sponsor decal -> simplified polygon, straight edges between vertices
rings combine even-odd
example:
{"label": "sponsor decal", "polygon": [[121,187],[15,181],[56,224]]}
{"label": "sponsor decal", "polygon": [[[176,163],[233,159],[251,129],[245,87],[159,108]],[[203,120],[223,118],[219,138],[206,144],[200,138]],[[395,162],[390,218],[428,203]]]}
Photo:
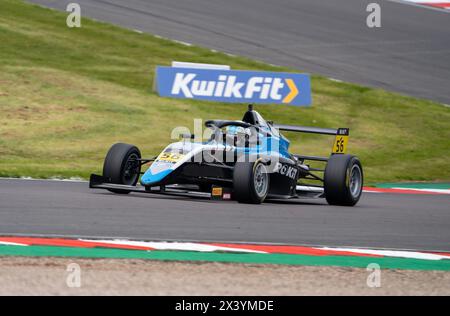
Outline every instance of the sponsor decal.
{"label": "sponsor decal", "polygon": [[296,167],[290,166],[286,164],[278,163],[277,163],[275,167],[274,172],[276,172],[291,179],[296,179],[297,173],[298,171]]}
{"label": "sponsor decal", "polygon": [[288,104],[298,106],[307,106],[311,104],[310,78],[308,74],[252,71],[217,69],[205,69],[170,67],[158,66],[156,70],[156,89],[159,95],[165,97],[198,99],[223,102],[242,103]]}
{"label": "sponsor decal", "polygon": [[212,195],[215,196],[222,196],[222,188],[220,187],[213,187],[212,190]]}

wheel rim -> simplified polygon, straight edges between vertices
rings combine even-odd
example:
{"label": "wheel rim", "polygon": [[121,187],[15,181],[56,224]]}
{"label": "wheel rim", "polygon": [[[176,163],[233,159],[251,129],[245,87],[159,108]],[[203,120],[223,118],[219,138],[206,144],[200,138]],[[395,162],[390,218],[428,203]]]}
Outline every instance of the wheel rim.
{"label": "wheel rim", "polygon": [[128,158],[124,166],[122,178],[122,183],[128,185],[134,185],[136,182],[139,175],[140,170],[139,169],[139,164],[137,160],[139,158],[137,154],[133,153]]}
{"label": "wheel rim", "polygon": [[353,164],[350,174],[350,192],[353,197],[358,197],[361,192],[362,186],[362,180],[361,171],[360,167],[356,164],[354,166]]}
{"label": "wheel rim", "polygon": [[256,194],[260,197],[264,197],[266,195],[268,187],[268,175],[266,167],[261,163],[259,163],[256,167],[254,171],[254,185]]}

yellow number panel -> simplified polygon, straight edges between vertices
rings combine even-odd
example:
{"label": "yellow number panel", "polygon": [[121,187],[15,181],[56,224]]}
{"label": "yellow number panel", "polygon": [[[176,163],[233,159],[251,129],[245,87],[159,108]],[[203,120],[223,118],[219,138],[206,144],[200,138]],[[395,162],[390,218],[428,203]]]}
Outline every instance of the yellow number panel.
{"label": "yellow number panel", "polygon": [[176,153],[164,152],[160,154],[156,160],[158,161],[169,162],[175,163],[182,159],[184,155],[182,154]]}
{"label": "yellow number panel", "polygon": [[348,142],[349,134],[349,129],[347,128],[339,128],[333,145],[332,152],[332,153],[337,154],[345,154]]}

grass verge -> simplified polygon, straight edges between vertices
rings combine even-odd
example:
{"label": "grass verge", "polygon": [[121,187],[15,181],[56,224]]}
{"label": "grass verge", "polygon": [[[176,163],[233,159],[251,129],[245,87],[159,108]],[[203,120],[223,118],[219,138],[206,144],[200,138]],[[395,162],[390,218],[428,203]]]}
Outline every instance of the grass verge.
{"label": "grass verge", "polygon": [[[81,28],[69,28],[65,26],[66,14],[15,0],[2,0],[0,4],[0,176],[67,177],[77,176],[86,177],[92,172],[100,172],[104,156],[110,145],[118,141],[136,144],[146,156],[156,155],[169,141],[172,128],[176,126],[193,127],[193,118],[209,119],[214,118],[240,119],[246,108],[245,104],[223,104],[192,100],[162,99],[150,90],[155,65],[169,65],[172,60],[227,64],[236,69],[247,69],[281,71],[296,71],[292,69],[276,67],[239,57],[235,57],[198,47],[182,45],[171,41],[83,18]],[[349,150],[362,158],[367,182],[394,181],[448,181],[450,177],[449,161],[450,149],[450,109],[440,104],[347,83],[336,82],[320,76],[312,76],[313,106],[309,108],[273,105],[256,106],[263,116],[280,123],[332,127],[351,127]],[[326,155],[330,152],[332,139],[324,137],[286,134],[291,140],[293,152]]]}

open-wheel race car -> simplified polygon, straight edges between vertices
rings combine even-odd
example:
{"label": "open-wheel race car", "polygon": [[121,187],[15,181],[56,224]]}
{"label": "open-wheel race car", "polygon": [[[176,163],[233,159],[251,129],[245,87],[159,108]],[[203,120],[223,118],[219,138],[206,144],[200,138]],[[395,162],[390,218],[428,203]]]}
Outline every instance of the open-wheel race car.
{"label": "open-wheel race car", "polygon": [[[204,126],[212,131],[208,141],[196,141],[193,134],[180,134],[182,140],[170,144],[155,158],[142,158],[140,150],[136,146],[123,143],[115,143],[109,150],[104,161],[103,176],[92,174],[90,178],[90,187],[104,189],[120,194],[134,192],[204,196],[220,199],[232,199],[242,203],[259,204],[268,199],[315,198],[325,198],[329,204],[351,206],[355,205],[361,197],[363,182],[363,171],[360,161],[356,156],[345,154],[348,141],[349,128],[333,129],[301,126],[281,125],[267,121],[250,106],[241,120],[207,120]],[[330,157],[311,156],[289,153],[290,142],[280,131],[322,134],[336,136]],[[325,163],[325,168],[314,168],[307,164],[312,161]],[[151,164],[145,172],[140,171],[145,164]]]}

